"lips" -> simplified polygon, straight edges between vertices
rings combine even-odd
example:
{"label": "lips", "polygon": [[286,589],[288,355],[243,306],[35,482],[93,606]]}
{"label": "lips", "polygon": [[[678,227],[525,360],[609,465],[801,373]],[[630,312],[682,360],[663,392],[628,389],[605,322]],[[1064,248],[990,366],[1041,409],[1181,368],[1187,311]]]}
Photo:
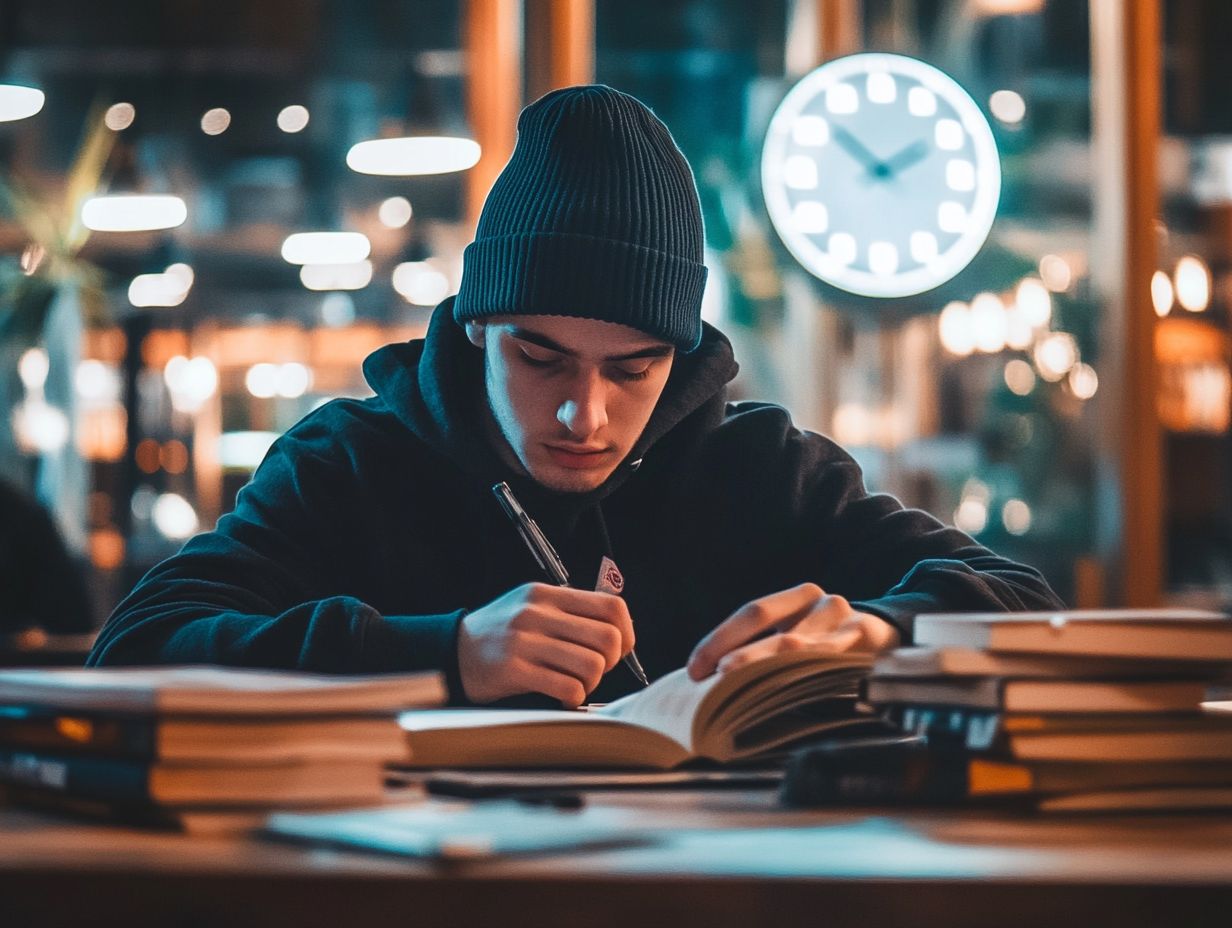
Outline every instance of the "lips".
{"label": "lips", "polygon": [[544,445],[549,455],[558,465],[574,469],[585,469],[600,466],[611,450],[604,446],[596,448],[581,446]]}

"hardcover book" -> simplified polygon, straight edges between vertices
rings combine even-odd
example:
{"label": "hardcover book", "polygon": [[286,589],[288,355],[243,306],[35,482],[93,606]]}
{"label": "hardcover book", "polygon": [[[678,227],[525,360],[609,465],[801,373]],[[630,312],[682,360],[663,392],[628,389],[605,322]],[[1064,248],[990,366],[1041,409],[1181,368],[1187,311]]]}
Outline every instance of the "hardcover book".
{"label": "hardcover book", "polygon": [[1232,619],[1220,613],[1190,609],[1113,609],[1105,610],[1068,610],[1039,612],[923,614],[916,617],[914,638],[917,645],[981,649],[996,652],[1061,654],[1094,656],[1217,661],[1232,661]]}
{"label": "hardcover book", "polygon": [[121,668],[73,668],[0,670],[0,705],[53,707],[65,709],[133,713],[217,715],[270,715],[391,714],[409,707],[442,704],[447,696],[440,674],[433,672],[394,675],[338,676],[200,665],[196,666]]}

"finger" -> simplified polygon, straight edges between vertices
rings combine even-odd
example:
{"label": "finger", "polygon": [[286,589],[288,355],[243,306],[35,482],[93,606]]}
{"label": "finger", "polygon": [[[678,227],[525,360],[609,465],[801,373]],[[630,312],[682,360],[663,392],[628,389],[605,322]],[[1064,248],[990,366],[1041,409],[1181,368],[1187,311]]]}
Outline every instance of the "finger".
{"label": "finger", "polygon": [[782,640],[787,636],[778,634],[748,644],[731,651],[720,660],[716,668],[718,673],[725,673],[751,662],[765,658],[786,649]]}
{"label": "finger", "polygon": [[805,614],[792,623],[779,623],[779,629],[785,631],[790,630],[808,635],[817,636],[836,630],[843,625],[856,619],[862,614],[856,612],[847,599],[841,596],[828,594],[822,596],[818,602]]}
{"label": "finger", "polygon": [[865,642],[863,630],[858,624],[851,623],[817,638],[795,632],[777,634],[734,650],[721,659],[717,667],[718,672],[727,673],[748,663],[787,651],[805,651],[820,655],[835,655],[859,649]]}
{"label": "finger", "polygon": [[634,639],[633,627],[627,604],[621,597],[612,594],[544,584],[531,584],[528,596],[530,603],[538,605],[549,605],[563,613],[604,622],[616,628],[621,634],[621,654],[633,649]]}
{"label": "finger", "polygon": [[565,674],[578,681],[586,693],[593,691],[608,668],[606,659],[603,654],[572,643],[538,635],[519,656],[534,664]]}
{"label": "finger", "polygon": [[897,627],[878,616],[866,613],[858,613],[861,626],[863,630],[866,649],[874,653],[881,653],[898,647],[901,643],[901,634]]}
{"label": "finger", "polygon": [[791,624],[807,613],[825,594],[816,584],[806,583],[798,586],[757,599],[743,606],[721,623],[698,643],[688,661],[688,673],[693,680],[700,680],[712,673],[723,656],[766,631],[784,624]]}
{"label": "finger", "polygon": [[618,662],[624,653],[624,637],[615,626],[598,620],[562,613],[550,607],[541,607],[523,612],[512,623],[513,628],[576,644],[602,654],[609,670]]}
{"label": "finger", "polygon": [[581,705],[586,699],[586,691],[582,683],[573,677],[542,665],[534,664],[528,666],[520,676],[518,692],[536,692],[541,693],[559,701],[564,708],[573,709]]}

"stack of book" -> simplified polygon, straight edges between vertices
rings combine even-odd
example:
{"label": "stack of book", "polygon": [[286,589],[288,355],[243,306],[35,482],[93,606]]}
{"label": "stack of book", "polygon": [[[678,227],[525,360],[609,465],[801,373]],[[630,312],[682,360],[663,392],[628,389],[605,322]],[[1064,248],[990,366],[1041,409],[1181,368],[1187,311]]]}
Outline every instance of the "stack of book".
{"label": "stack of book", "polygon": [[440,705],[446,696],[439,674],[347,677],[197,666],[156,668],[0,670],[0,784],[9,801],[145,823],[189,827],[191,823],[251,819],[271,809],[371,804],[382,800],[385,763],[407,758],[406,741],[396,719],[404,709]]}
{"label": "stack of book", "polygon": [[[1232,618],[1196,610],[1103,610],[1070,612],[922,615],[916,620],[916,647],[898,649],[875,662],[866,697],[908,732],[926,735],[934,770],[928,776],[915,769],[913,784],[938,796],[1025,798],[1043,810],[1146,809],[1232,807],[1232,704],[1205,702],[1211,687],[1227,680],[1232,667]],[[882,785],[903,792],[902,783]]]}

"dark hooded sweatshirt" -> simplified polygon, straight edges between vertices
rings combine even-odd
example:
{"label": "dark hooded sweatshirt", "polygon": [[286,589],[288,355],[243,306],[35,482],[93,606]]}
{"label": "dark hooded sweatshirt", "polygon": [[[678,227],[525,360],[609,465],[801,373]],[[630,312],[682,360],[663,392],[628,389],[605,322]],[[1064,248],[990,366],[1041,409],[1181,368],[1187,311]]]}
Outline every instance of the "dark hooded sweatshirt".
{"label": "dark hooded sweatshirt", "polygon": [[[913,617],[923,611],[1055,609],[1059,602],[1037,571],[997,556],[962,533],[887,496],[867,494],[856,462],[826,437],[795,429],[785,409],[768,403],[726,403],[726,385],[738,370],[727,338],[708,325],[699,349],[677,357],[662,397],[633,451],[601,487],[586,494],[555,494],[510,471],[494,448],[483,390],[483,357],[455,322],[448,300],[436,310],[425,339],[383,347],[365,360],[364,371],[375,398],[332,401],[303,419],[276,442],[229,514],[149,572],[117,608],[99,635],[89,664],[202,663],[340,673],[444,670],[453,701],[464,702],[455,655],[461,618],[520,584],[545,579],[490,491],[494,482],[505,479],[563,557],[575,586],[593,588],[601,556],[609,553],[622,571],[640,659],[652,680],[683,665],[697,641],[741,604],[809,580],[896,625],[910,642]],[[629,670],[618,663],[591,697],[604,702],[638,687]]]}

